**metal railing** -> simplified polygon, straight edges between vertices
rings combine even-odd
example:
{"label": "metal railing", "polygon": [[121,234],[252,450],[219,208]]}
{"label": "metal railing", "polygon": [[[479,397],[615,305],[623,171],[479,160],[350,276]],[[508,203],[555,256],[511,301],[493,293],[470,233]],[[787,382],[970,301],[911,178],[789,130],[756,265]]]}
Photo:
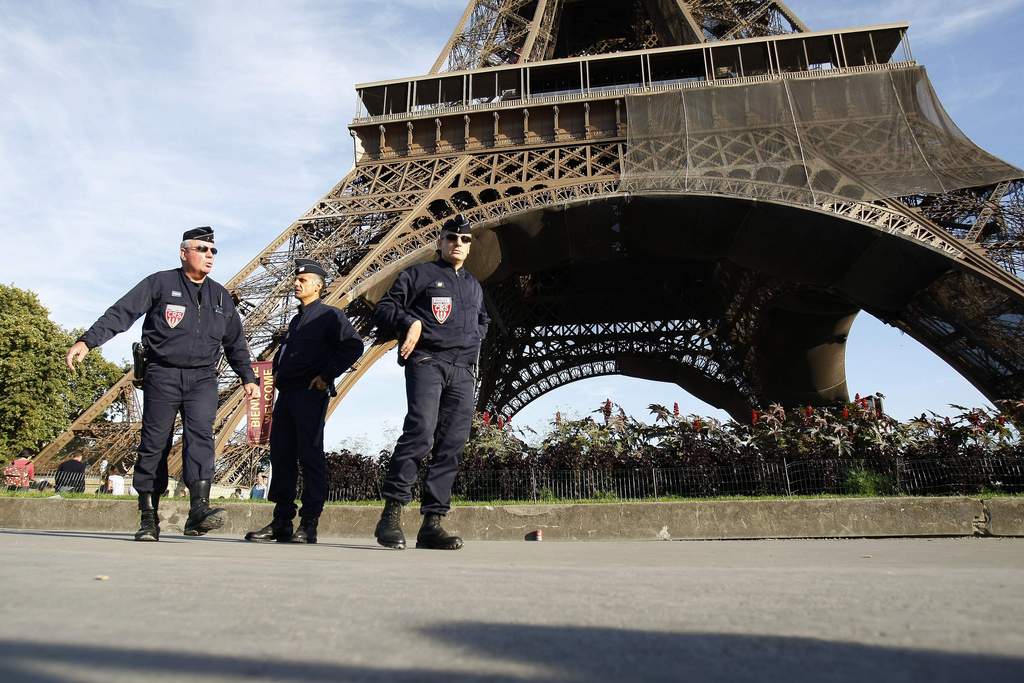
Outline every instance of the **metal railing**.
{"label": "metal railing", "polygon": [[[783,460],[772,462],[740,462],[733,464],[696,464],[672,467],[568,470],[524,467],[517,469],[483,470],[465,469],[460,472],[452,489],[455,501],[491,501],[534,502],[619,500],[636,501],[670,498],[708,498],[738,496],[882,495],[982,495],[994,493],[1024,493],[1024,457],[957,457],[918,459],[898,457],[882,460],[828,459]],[[328,498],[336,502],[380,499],[384,472],[375,465],[371,468],[349,468],[331,475]],[[58,476],[57,471],[37,472],[28,491],[101,493],[102,478],[94,476]],[[168,496],[188,495],[181,485],[172,481]],[[214,492],[214,498],[237,498],[229,487]],[[125,492],[130,495],[131,476],[125,475]],[[249,499],[249,489],[244,487],[241,498]]]}
{"label": "metal railing", "polygon": [[[619,469],[550,470],[534,468],[498,470],[461,470],[453,487],[454,499],[464,501],[508,501],[527,502],[609,500],[639,501],[666,498],[703,498],[737,496],[878,495],[965,495],[1024,492],[1024,458],[991,458],[895,459],[880,461],[831,459]],[[379,497],[381,480],[366,473],[347,473],[331,480],[330,499],[336,501],[373,499]]]}
{"label": "metal railing", "polygon": [[913,60],[901,60],[882,64],[839,67],[825,71],[819,70],[771,73],[747,76],[661,80],[642,84],[636,83],[564,90],[551,93],[534,94],[501,100],[464,104],[419,105],[418,111],[355,117],[348,126],[353,127],[407,121],[432,117],[468,114],[483,111],[496,111],[520,109],[526,106],[554,105],[579,102],[595,99],[605,99],[670,91],[766,83],[788,79],[812,79],[917,67],[917,62]]}

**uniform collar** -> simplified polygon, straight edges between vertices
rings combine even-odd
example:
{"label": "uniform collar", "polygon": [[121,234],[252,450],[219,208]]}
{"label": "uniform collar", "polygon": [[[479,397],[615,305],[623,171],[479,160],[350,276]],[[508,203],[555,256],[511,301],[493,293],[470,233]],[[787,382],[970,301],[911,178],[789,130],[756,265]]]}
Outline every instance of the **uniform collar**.
{"label": "uniform collar", "polygon": [[439,267],[448,269],[458,276],[460,276],[464,273],[466,268],[464,263],[461,269],[456,270],[453,264],[452,264],[439,256],[435,262]]}
{"label": "uniform collar", "polygon": [[311,309],[315,309],[317,306],[322,304],[322,302],[319,298],[315,299],[307,305],[305,305],[300,302],[299,307],[299,312],[304,312]]}
{"label": "uniform collar", "polygon": [[202,281],[196,282],[190,279],[184,271],[184,267],[178,267],[176,270],[178,271],[181,278],[186,284],[190,284],[199,287],[203,287],[210,278],[208,274],[204,277]]}

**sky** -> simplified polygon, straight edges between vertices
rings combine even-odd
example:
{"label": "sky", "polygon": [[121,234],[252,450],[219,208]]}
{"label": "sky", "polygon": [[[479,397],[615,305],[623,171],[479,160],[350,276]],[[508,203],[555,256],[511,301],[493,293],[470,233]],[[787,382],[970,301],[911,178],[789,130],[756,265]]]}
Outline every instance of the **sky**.
{"label": "sky", "polygon": [[[87,327],[114,301],[148,273],[176,266],[181,232],[196,225],[214,225],[220,250],[214,276],[223,283],[333,186],[352,166],[352,144],[346,128],[355,112],[354,83],[417,75],[428,71],[466,5],[463,0],[204,1],[0,0],[0,227],[6,248],[0,251],[0,281],[36,291],[56,322],[66,327]],[[1024,33],[1024,0],[789,0],[788,4],[814,31],[908,20],[914,57],[926,67],[949,113],[976,143],[1010,163],[1024,168],[1024,143],[1018,126],[1024,102],[1018,44]],[[902,419],[929,410],[949,414],[949,404],[986,405],[976,389],[914,340],[862,313],[848,341],[847,370],[851,392],[886,394],[888,412]],[[327,424],[326,445],[374,449],[392,445],[406,411],[402,373],[390,355],[378,363],[360,382]],[[679,402],[682,412],[725,416],[673,385],[606,376],[567,385],[533,402],[514,421],[542,432],[556,410],[568,415],[586,415],[608,397],[637,417],[646,417],[648,404]],[[106,358],[121,362],[139,335],[138,326],[102,347]]]}

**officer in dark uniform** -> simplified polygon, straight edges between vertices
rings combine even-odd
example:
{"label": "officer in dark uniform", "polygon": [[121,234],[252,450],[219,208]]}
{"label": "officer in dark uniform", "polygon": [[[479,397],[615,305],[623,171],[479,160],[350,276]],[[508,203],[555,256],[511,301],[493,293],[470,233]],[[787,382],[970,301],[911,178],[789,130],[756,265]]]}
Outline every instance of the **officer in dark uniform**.
{"label": "officer in dark uniform", "polygon": [[[317,262],[306,259],[296,259],[294,293],[300,304],[298,313],[289,323],[287,335],[274,358],[273,371],[278,394],[273,412],[270,447],[273,474],[268,499],[276,503],[272,523],[245,536],[246,541],[316,543],[318,520],[328,493],[328,479],[323,443],[324,424],[330,395],[334,395],[334,381],[361,356],[364,348],[362,340],[342,311],[320,301],[327,273]],[[299,529],[293,533],[293,519],[296,513],[295,499],[299,462],[303,473],[302,504]]]}
{"label": "officer in dark uniform", "polygon": [[403,271],[375,309],[375,323],[384,330],[396,333],[400,340],[399,361],[405,365],[408,410],[403,429],[392,456],[383,489],[385,508],[376,529],[376,538],[383,547],[404,548],[406,543],[400,524],[401,507],[412,500],[411,493],[421,462],[430,455],[420,510],[424,520],[417,536],[417,548],[458,549],[464,545],[461,538],[448,534],[440,525],[441,518],[449,512],[452,486],[457,473],[459,457],[470,433],[479,350],[489,323],[479,282],[463,267],[472,245],[470,223],[461,214],[445,222],[437,244],[439,258],[433,262],[415,265]]}
{"label": "officer in dark uniform", "polygon": [[140,528],[134,537],[140,541],[159,541],[158,502],[168,483],[167,458],[172,445],[175,419],[180,412],[183,425],[183,478],[190,491],[190,512],[184,527],[185,535],[198,536],[224,525],[223,510],[209,508],[211,482],[214,471],[213,423],[218,403],[216,368],[223,347],[231,367],[242,380],[248,398],[258,398],[259,393],[244,333],[230,293],[209,276],[216,253],[213,230],[208,226],[185,231],[180,247],[181,268],[158,272],[145,278],[110,308],[68,350],[66,362],[73,371],[75,362],[81,362],[91,348],[98,347],[145,315],[142,338],[149,354],[144,383],[143,421],[133,484],[139,494]]}

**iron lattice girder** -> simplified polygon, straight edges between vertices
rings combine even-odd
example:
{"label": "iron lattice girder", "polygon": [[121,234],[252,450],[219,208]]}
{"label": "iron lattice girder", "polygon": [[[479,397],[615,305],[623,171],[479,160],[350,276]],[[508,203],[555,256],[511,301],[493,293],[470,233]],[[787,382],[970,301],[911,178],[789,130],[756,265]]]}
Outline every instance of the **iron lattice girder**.
{"label": "iron lattice girder", "polygon": [[[959,190],[940,195],[905,197],[901,201],[920,212],[967,243],[979,243],[987,248],[1004,243],[1019,242],[1024,236],[1024,180],[1002,182],[989,186]],[[1005,248],[1013,248],[1008,243]]]}
{"label": "iron lattice girder", "polygon": [[604,368],[603,374],[618,372],[617,359],[626,356],[651,357],[693,368],[712,380],[725,383],[739,379],[732,373],[723,371],[723,363],[729,363],[730,350],[720,350],[718,339],[708,333],[715,322],[704,320],[670,320],[666,321],[633,321],[614,323],[584,323],[553,325],[509,330],[501,345],[512,350],[507,354],[495,354],[490,357],[500,361],[484,368],[484,373],[495,378],[494,387],[486,396],[481,395],[481,403],[510,417],[533,399],[569,381],[574,381],[578,373],[592,373],[597,366]]}
{"label": "iron lattice girder", "polygon": [[[702,41],[718,41],[808,31],[807,27],[783,2],[776,0],[615,0],[583,3],[568,0],[469,0],[462,18],[432,67],[431,73],[475,69],[582,54],[592,54],[684,44]],[[562,28],[574,32],[575,40],[559,40]],[[579,26],[584,17],[592,23],[585,29]],[[602,25],[601,19],[612,21],[610,25]],[[564,54],[557,51],[561,43]]]}
{"label": "iron lattice girder", "polygon": [[449,41],[433,66],[432,72],[491,66],[518,61],[521,50],[529,36],[538,7],[547,3],[534,0],[472,0]]}
{"label": "iron lattice girder", "polygon": [[[495,325],[483,353],[479,406],[510,416],[542,394],[581,377],[615,372],[682,383],[706,397],[728,396],[729,410],[741,415],[749,407],[761,403],[758,389],[748,381],[758,362],[753,352],[758,320],[768,301],[786,289],[768,278],[721,263],[698,261],[677,263],[671,270],[656,268],[643,259],[638,261],[611,245],[620,258],[601,265],[584,260],[574,266],[518,276],[487,287],[486,296]],[[592,229],[600,233],[605,227],[595,224]]]}
{"label": "iron lattice girder", "polygon": [[1024,301],[994,287],[992,283],[975,273],[952,271],[935,281],[918,295],[898,317],[897,325],[914,332],[915,337],[925,339],[931,348],[975,384],[981,391],[1009,397],[1024,396]]}
{"label": "iron lattice girder", "polygon": [[766,36],[795,32],[806,32],[809,28],[782,2],[755,0],[684,0],[691,14],[700,25],[707,40],[725,40]]}
{"label": "iron lattice girder", "polygon": [[[320,202],[288,229],[286,239],[275,240],[276,249],[261,255],[256,265],[246,277],[232,279],[228,286],[237,294],[245,312],[243,324],[248,336],[261,327],[276,313],[283,318],[291,304],[289,264],[297,257],[310,258],[331,263],[357,260],[371,251],[401,219],[454,165],[455,158],[440,158],[429,160],[417,160],[357,167]],[[366,211],[368,203],[375,203],[378,211]]]}

